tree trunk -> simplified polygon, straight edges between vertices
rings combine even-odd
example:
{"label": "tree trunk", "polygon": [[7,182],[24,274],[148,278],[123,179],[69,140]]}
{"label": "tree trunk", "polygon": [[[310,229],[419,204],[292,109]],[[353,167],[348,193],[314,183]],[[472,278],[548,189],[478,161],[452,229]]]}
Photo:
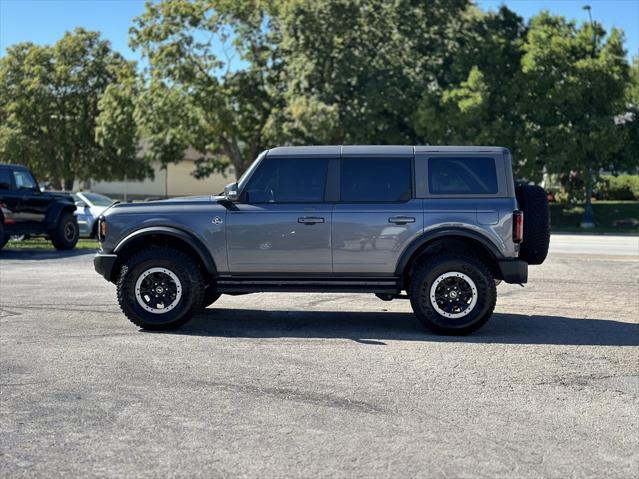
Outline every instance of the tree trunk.
{"label": "tree trunk", "polygon": [[53,178],[51,181],[51,187],[55,190],[60,190],[62,186],[61,182],[59,178]]}
{"label": "tree trunk", "polygon": [[64,181],[64,189],[67,191],[72,191],[73,189],[74,183],[74,179],[72,178],[65,178]]}
{"label": "tree trunk", "polygon": [[586,172],[586,190],[585,207],[584,216],[580,226],[583,228],[594,228],[594,216],[593,212],[592,205],[593,180],[592,175],[589,168]]}
{"label": "tree trunk", "polygon": [[246,169],[243,162],[232,165],[234,166],[234,168],[236,180],[239,180],[240,178],[244,173]]}

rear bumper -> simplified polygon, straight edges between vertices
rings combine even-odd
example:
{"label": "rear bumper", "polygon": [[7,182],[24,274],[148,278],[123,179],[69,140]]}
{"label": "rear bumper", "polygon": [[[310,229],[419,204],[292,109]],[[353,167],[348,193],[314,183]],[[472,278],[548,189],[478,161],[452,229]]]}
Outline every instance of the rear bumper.
{"label": "rear bumper", "polygon": [[507,283],[511,283],[522,284],[527,282],[528,272],[528,264],[522,260],[516,259],[511,260],[500,260],[497,262],[503,281]]}
{"label": "rear bumper", "polygon": [[108,281],[112,281],[112,275],[114,266],[117,259],[117,254],[108,254],[99,252],[95,255],[94,260],[94,267],[96,271]]}

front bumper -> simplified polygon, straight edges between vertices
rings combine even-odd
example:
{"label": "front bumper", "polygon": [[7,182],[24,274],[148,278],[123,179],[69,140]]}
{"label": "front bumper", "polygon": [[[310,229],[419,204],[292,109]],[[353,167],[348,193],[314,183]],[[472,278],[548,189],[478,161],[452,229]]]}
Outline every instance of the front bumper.
{"label": "front bumper", "polygon": [[528,272],[528,264],[524,261],[517,259],[512,259],[508,260],[500,260],[497,262],[503,281],[507,283],[511,283],[522,284],[527,282]]}
{"label": "front bumper", "polygon": [[94,267],[96,271],[108,281],[112,282],[112,276],[115,263],[117,259],[117,255],[98,252],[94,258]]}

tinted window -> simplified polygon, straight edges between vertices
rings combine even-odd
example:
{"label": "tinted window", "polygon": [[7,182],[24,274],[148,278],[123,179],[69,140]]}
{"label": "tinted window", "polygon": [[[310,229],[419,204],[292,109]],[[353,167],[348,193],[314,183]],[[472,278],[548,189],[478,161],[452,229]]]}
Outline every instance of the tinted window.
{"label": "tinted window", "polygon": [[480,157],[465,157],[461,158],[445,157],[437,157],[428,159],[428,173],[429,189],[431,194],[495,194],[498,190],[495,163],[494,158]]}
{"label": "tinted window", "polygon": [[95,206],[105,206],[103,207],[110,206],[114,200],[103,195],[95,193],[86,192],[82,194],[89,202]]}
{"label": "tinted window", "polygon": [[246,201],[250,203],[280,203],[303,202],[323,202],[328,164],[328,159],[270,158],[266,158],[259,166],[246,188]]}
{"label": "tinted window", "polygon": [[412,190],[411,185],[411,158],[391,159],[341,159],[340,186],[340,200],[346,202],[393,202],[406,201],[410,199]]}
{"label": "tinted window", "polygon": [[14,185],[13,172],[7,169],[0,169],[0,189],[14,189]]}
{"label": "tinted window", "polygon": [[32,190],[38,187],[34,178],[29,172],[25,171],[14,171],[15,186],[19,189],[25,189]]}

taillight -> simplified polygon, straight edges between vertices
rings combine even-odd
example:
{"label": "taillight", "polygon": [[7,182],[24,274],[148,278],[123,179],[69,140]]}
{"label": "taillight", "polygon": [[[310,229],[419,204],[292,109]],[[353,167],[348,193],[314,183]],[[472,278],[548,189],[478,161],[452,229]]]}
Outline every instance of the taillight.
{"label": "taillight", "polygon": [[513,243],[521,243],[523,240],[524,212],[516,209],[513,213]]}

